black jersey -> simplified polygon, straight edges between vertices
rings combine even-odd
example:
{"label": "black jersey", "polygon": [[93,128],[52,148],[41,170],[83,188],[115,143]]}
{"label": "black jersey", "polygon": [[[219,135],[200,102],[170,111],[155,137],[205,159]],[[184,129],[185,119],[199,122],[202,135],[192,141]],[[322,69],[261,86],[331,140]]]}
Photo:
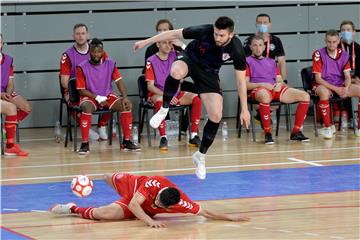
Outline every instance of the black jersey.
{"label": "black jersey", "polygon": [[[264,43],[265,47],[263,54],[264,57],[268,57],[274,59],[277,57],[285,56],[285,52],[281,41],[278,37],[271,34],[270,35],[269,37],[270,41],[268,45],[268,42],[266,42]],[[252,53],[250,47],[251,42],[250,44],[251,38],[255,35],[253,35],[249,37],[244,41],[244,48],[246,56],[250,56]],[[268,51],[268,47],[269,45],[269,51]],[[266,56],[267,54],[268,53],[268,56]]]}
{"label": "black jersey", "polygon": [[244,71],[246,70],[246,64],[245,53],[241,41],[237,37],[233,37],[229,43],[226,46],[220,47],[216,45],[214,37],[214,26],[210,24],[205,25],[195,26],[184,28],[183,31],[183,37],[186,39],[193,39],[185,49],[186,54],[196,63],[202,68],[206,71],[209,71],[214,73],[218,73],[220,68],[225,62],[233,60],[234,69]]}
{"label": "black jersey", "polygon": [[[339,44],[338,48],[345,50],[350,56],[350,64],[352,71],[352,76],[356,76],[360,78],[360,46],[357,42],[353,41],[350,45],[343,41]],[[354,46],[354,50],[353,48]]]}

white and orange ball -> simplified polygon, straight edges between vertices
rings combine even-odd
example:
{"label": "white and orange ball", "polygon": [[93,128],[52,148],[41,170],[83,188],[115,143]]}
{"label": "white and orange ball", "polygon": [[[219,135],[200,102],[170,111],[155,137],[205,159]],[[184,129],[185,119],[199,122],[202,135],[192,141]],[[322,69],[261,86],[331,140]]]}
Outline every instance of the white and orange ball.
{"label": "white and orange ball", "polygon": [[86,197],[90,195],[93,189],[93,184],[92,180],[88,177],[84,175],[79,175],[75,177],[74,177],[71,183],[71,187],[72,191],[76,196],[81,197]]}

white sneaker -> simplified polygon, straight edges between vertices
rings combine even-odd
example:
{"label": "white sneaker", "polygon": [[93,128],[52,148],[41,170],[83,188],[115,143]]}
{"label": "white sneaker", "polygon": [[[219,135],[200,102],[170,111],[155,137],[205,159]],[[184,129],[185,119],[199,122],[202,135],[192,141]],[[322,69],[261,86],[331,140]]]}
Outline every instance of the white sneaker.
{"label": "white sneaker", "polygon": [[325,128],[324,133],[325,134],[323,134],[325,139],[331,139],[333,136],[333,132],[331,127],[327,127],[329,128]]}
{"label": "white sneaker", "polygon": [[355,135],[356,137],[360,137],[360,129],[356,129],[355,131]]}
{"label": "white sneaker", "polygon": [[[326,133],[327,128],[326,127],[318,129],[318,133],[321,135],[324,135],[325,131]],[[335,125],[331,125],[331,129],[333,133],[333,135],[335,135],[337,131],[336,130],[336,126]]]}
{"label": "white sneaker", "polygon": [[203,154],[198,151],[192,155],[192,159],[196,166],[195,174],[200,180],[204,180],[206,177],[205,157],[205,154]]}
{"label": "white sneaker", "polygon": [[169,111],[169,108],[165,108],[161,107],[159,111],[150,119],[150,123],[151,127],[156,128],[158,128],[163,120],[165,119]]}
{"label": "white sneaker", "polygon": [[73,213],[71,211],[71,207],[76,206],[76,204],[72,202],[65,204],[57,204],[50,209],[49,211],[55,214],[69,214]]}
{"label": "white sneaker", "polygon": [[107,126],[102,126],[98,128],[98,132],[100,139],[105,140],[109,139],[108,138],[106,127]]}
{"label": "white sneaker", "polygon": [[99,134],[97,132],[90,128],[89,134],[89,138],[92,140],[97,141],[99,138]]}

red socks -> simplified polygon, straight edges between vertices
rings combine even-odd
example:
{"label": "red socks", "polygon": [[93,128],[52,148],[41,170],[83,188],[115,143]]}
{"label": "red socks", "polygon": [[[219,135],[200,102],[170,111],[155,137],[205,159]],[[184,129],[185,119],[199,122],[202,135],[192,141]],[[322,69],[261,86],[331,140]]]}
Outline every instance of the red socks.
{"label": "red socks", "polygon": [[92,114],[90,113],[86,113],[82,112],[80,119],[80,126],[82,134],[82,142],[89,142],[89,133],[91,126],[91,118]]}
{"label": "red socks", "polygon": [[26,118],[29,114],[30,113],[19,109],[17,111],[17,121],[19,122]]}
{"label": "red socks", "polygon": [[112,117],[112,114],[110,113],[106,114],[101,115],[101,117],[98,124],[98,127],[106,126],[106,125],[111,117]]}
{"label": "red socks", "polygon": [[132,115],[131,111],[125,111],[120,113],[120,121],[124,136],[124,140],[130,140],[132,127]]}
{"label": "red socks", "polygon": [[295,119],[294,127],[292,131],[292,134],[298,133],[306,117],[307,112],[308,110],[309,102],[299,102],[297,108],[296,112]]}
{"label": "red socks", "polygon": [[260,103],[259,106],[259,110],[262,123],[262,124],[264,128],[265,133],[270,133],[271,131],[271,123],[270,108],[270,104],[266,103]]}
{"label": "red socks", "polygon": [[[160,137],[162,137],[166,135],[166,125],[165,120],[163,120],[160,125],[159,128]],[[158,112],[160,109],[162,105],[162,101],[158,101],[154,103],[155,107],[155,111]]]}
{"label": "red socks", "polygon": [[201,98],[200,100],[199,96],[195,96],[192,101],[191,119],[191,132],[193,133],[197,133],[198,131],[198,126],[199,124],[202,111],[202,107]]}
{"label": "red socks", "polygon": [[16,125],[17,121],[17,116],[15,115],[11,115],[13,116],[6,116],[5,120],[5,124],[6,138],[6,147],[9,148],[13,147],[14,146],[15,138]]}
{"label": "red socks", "polygon": [[85,208],[74,206],[70,208],[71,212],[77,214],[79,214],[82,218],[86,219],[90,219],[94,220],[95,219],[93,215],[93,212],[94,208],[92,207]]}
{"label": "red socks", "polygon": [[325,127],[329,127],[331,126],[331,122],[330,109],[329,100],[320,100],[318,104],[319,107],[321,111],[321,113]]}

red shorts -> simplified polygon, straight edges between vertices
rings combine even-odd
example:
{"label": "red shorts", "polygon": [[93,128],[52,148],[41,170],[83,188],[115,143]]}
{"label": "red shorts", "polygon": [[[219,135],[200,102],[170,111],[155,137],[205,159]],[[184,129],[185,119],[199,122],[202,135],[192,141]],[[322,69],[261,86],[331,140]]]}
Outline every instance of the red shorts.
{"label": "red shorts", "polygon": [[139,185],[146,177],[142,176],[135,176],[130,174],[124,173],[114,173],[112,177],[112,182],[114,186],[116,191],[122,198],[114,202],[116,204],[123,208],[124,215],[124,219],[135,218],[134,214],[128,209],[128,205],[130,202]]}
{"label": "red shorts", "polygon": [[[176,97],[178,101],[178,103],[181,99],[186,93],[185,91],[180,91],[177,95]],[[151,102],[152,102],[152,97],[157,94],[155,94],[151,92],[148,92],[148,101]]]}
{"label": "red shorts", "polygon": [[[103,109],[103,107],[93,98],[88,97],[80,96],[80,107],[84,102],[88,102],[92,103],[96,110],[99,109]],[[107,101],[108,105],[108,108],[111,109],[111,108],[116,101],[121,100],[121,97],[118,96],[112,93],[110,93],[107,97],[106,103]]]}
{"label": "red shorts", "polygon": [[282,86],[280,90],[280,91],[269,90],[265,88],[261,87],[256,88],[251,91],[249,95],[251,98],[255,100],[255,96],[257,92],[258,91],[263,89],[267,91],[271,96],[271,101],[276,100],[276,101],[280,101],[281,96],[288,90],[288,87],[286,86]]}

